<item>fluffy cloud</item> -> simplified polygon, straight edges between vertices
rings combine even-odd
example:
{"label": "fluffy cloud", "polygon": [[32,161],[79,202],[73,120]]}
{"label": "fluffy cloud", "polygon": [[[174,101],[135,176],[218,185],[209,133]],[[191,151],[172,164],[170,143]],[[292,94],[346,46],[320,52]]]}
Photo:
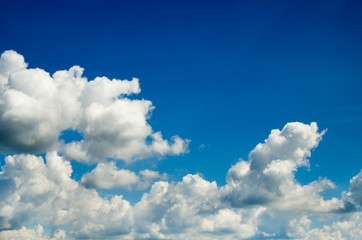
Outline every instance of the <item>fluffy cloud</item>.
{"label": "fluffy cloud", "polygon": [[10,51],[6,51],[1,55],[0,60],[0,89],[2,93],[5,89],[6,84],[7,85],[10,74],[15,72],[19,70],[26,69],[27,65],[24,61],[24,57],[16,53],[15,51],[9,50]]}
{"label": "fluffy cloud", "polygon": [[249,155],[249,161],[240,161],[230,169],[227,175],[227,185],[222,188],[222,198],[234,207],[244,207],[250,205],[263,205],[272,206],[281,209],[302,209],[312,211],[328,212],[342,206],[342,202],[336,198],[326,201],[318,194],[327,188],[334,188],[334,184],[327,179],[322,179],[303,186],[296,181],[294,174],[300,166],[309,166],[308,158],[311,154],[311,150],[317,146],[325,131],[319,133],[316,123],[312,123],[308,125],[296,122],[294,123],[288,123],[281,131],[277,129],[271,131],[271,133],[264,143],[259,143]]}
{"label": "fluffy cloud", "polygon": [[[230,169],[227,176],[227,184],[219,188],[215,182],[210,182],[197,175],[188,174],[179,182],[158,181],[153,184],[149,192],[144,193],[141,199],[133,205],[122,197],[116,195],[109,199],[102,198],[95,190],[84,188],[87,184],[104,187],[133,184],[138,187],[143,180],[147,186],[155,179],[164,177],[157,172],[149,170],[142,171],[137,175],[129,171],[117,169],[114,163],[101,163],[90,173],[83,177],[81,184],[71,178],[72,168],[69,161],[65,160],[54,152],[49,152],[45,158],[23,154],[6,157],[0,176],[0,231],[4,239],[25,234],[43,237],[40,231],[23,228],[35,223],[50,225],[54,231],[53,237],[61,238],[65,232],[61,229],[67,229],[67,238],[103,238],[142,239],[209,239],[286,238],[327,239],[331,236],[341,236],[347,239],[358,239],[360,226],[360,213],[349,214],[350,218],[340,219],[330,226],[309,230],[313,223],[307,214],[331,214],[341,208],[342,200],[326,200],[319,194],[330,181],[322,179],[306,185],[299,184],[293,176],[298,167],[307,165],[311,149],[316,147],[322,135],[314,123],[307,125],[299,123],[286,124],[282,131],[273,130],[268,139],[251,151],[249,161],[241,161]],[[345,194],[356,205],[359,200],[358,194],[360,174],[352,179],[349,194]],[[252,199],[258,200],[256,196],[261,197],[263,201],[245,201]],[[256,156],[263,156],[264,162],[257,160]],[[259,161],[257,167],[253,167],[253,161]],[[275,147],[284,154],[277,155]],[[285,136],[285,140],[279,140],[280,136]],[[278,138],[277,143],[271,140]]]}
{"label": "fluffy cloud", "polygon": [[52,234],[53,236],[54,237],[50,237],[44,234],[44,230],[42,226],[38,225],[36,229],[37,230],[32,229],[28,229],[24,227],[18,230],[13,230],[1,231],[0,234],[0,239],[23,240],[25,239],[30,240],[63,240],[66,238],[66,234],[64,230],[58,230]]}
{"label": "fluffy cloud", "polygon": [[87,188],[103,188],[108,189],[118,187],[129,187],[134,184],[135,184],[139,181],[139,177],[135,173],[128,170],[120,169],[122,170],[117,170],[114,162],[108,163],[99,163],[95,169],[91,172],[82,176],[81,183]]}
{"label": "fluffy cloud", "polygon": [[[182,236],[190,238],[197,233],[201,237],[203,233],[207,235],[222,234],[226,231],[241,236],[252,236],[256,230],[255,223],[259,210],[234,210],[222,207],[218,199],[218,188],[215,182],[209,182],[196,175],[186,175],[180,183],[156,182],[151,188],[134,207],[120,196],[115,196],[108,200],[100,197],[96,191],[87,188],[70,178],[72,171],[70,163],[52,152],[46,155],[46,164],[43,158],[30,155],[16,155],[7,157],[0,176],[0,180],[9,183],[7,189],[1,189],[2,200],[0,204],[0,226],[3,236],[9,236],[25,234],[42,235],[34,231],[20,227],[34,223],[49,224],[60,234],[62,229],[70,229],[70,236],[77,238],[100,238],[116,236],[127,238],[169,238],[178,239]],[[141,173],[151,178],[158,174],[148,171]]]}
{"label": "fluffy cloud", "polygon": [[[153,108],[152,103],[146,100],[131,100],[126,96],[140,92],[138,79],[126,80],[109,79],[105,77],[98,77],[91,81],[82,76],[83,69],[76,65],[68,70],[58,71],[52,75],[41,69],[28,69],[23,57],[14,51],[6,51],[1,55],[0,62],[0,145],[3,152],[24,153],[40,153],[53,150],[58,150],[65,154],[68,158],[87,162],[100,160],[106,158],[120,159],[128,161],[155,156],[162,156],[168,154],[175,155],[187,152],[189,140],[184,140],[175,135],[170,142],[164,139],[160,132],[153,132],[152,128],[147,122]],[[58,141],[61,132],[68,129],[73,129],[82,133],[84,140],[76,142],[72,142],[63,146]]]}
{"label": "fluffy cloud", "polygon": [[159,172],[150,170],[148,169],[140,171],[139,176],[135,173],[125,169],[118,169],[113,161],[108,163],[100,163],[89,173],[83,175],[80,182],[82,184],[87,188],[100,188],[107,189],[121,187],[131,190],[133,187],[139,190],[143,190],[149,187],[155,180],[160,179],[167,179],[167,174],[160,174]]}
{"label": "fluffy cloud", "polygon": [[344,199],[345,204],[344,209],[346,212],[351,211],[362,210],[362,170],[361,172],[350,180],[350,186],[349,191],[345,194]]}
{"label": "fluffy cloud", "polygon": [[145,170],[140,171],[139,176],[140,174],[140,180],[137,185],[137,189],[139,190],[143,190],[148,188],[154,181],[158,179],[162,180],[166,180],[168,179],[168,175],[166,173],[160,174],[159,172],[150,170],[149,169],[145,169]]}
{"label": "fluffy cloud", "polygon": [[305,235],[304,239],[309,239],[332,240],[357,240],[362,239],[362,216],[361,212],[350,215],[343,216],[340,220],[335,222],[331,225],[325,225],[319,229],[312,229]]}
{"label": "fluffy cloud", "polygon": [[7,230],[17,229],[28,224],[39,223],[51,224],[55,228],[60,226],[72,229],[72,233],[74,237],[95,237],[106,236],[111,233],[114,235],[128,233],[131,229],[133,220],[132,215],[132,208],[129,202],[125,200],[120,196],[115,196],[109,200],[101,198],[96,191],[86,189],[77,182],[70,178],[72,171],[71,165],[53,152],[46,155],[46,165],[42,158],[31,155],[21,155],[9,156],[5,159],[6,165],[2,167],[2,171],[0,177],[1,181],[7,181],[12,183],[10,187],[0,194],[3,198],[0,204],[0,230]]}

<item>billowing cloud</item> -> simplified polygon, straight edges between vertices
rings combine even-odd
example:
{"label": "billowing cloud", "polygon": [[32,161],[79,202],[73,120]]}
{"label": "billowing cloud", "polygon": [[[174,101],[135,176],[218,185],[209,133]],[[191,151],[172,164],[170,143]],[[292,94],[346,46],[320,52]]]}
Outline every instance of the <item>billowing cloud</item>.
{"label": "billowing cloud", "polygon": [[263,208],[247,209],[233,209],[224,206],[219,197],[219,189],[215,182],[211,182],[204,180],[201,176],[188,174],[181,182],[175,183],[169,183],[161,181],[154,184],[149,193],[144,194],[142,198],[134,207],[134,213],[135,219],[141,219],[144,221],[135,221],[135,227],[138,238],[153,239],[218,239],[247,238],[255,235],[257,231],[257,219],[259,214],[263,212]]}
{"label": "billowing cloud", "polygon": [[132,189],[143,190],[149,187],[155,180],[160,179],[167,179],[167,174],[160,174],[159,172],[150,170],[148,169],[140,171],[139,176],[134,172],[124,169],[117,169],[117,168],[114,162],[109,162],[107,163],[100,163],[89,173],[84,174],[81,179],[80,183],[84,185],[87,188],[95,188],[108,189],[120,187],[125,188],[130,190]]}
{"label": "billowing cloud", "polygon": [[[316,124],[293,123],[285,126],[282,131],[273,130],[268,139],[251,151],[249,161],[240,161],[230,169],[227,175],[227,184],[221,187],[217,186],[216,182],[210,182],[197,175],[188,174],[179,182],[158,181],[153,184],[149,192],[144,193],[141,199],[133,205],[122,197],[116,195],[109,199],[104,199],[95,190],[85,187],[99,187],[104,188],[133,185],[142,188],[156,179],[166,178],[156,171],[144,170],[136,174],[130,171],[117,168],[114,162],[106,163],[99,163],[93,171],[85,175],[79,183],[71,178],[72,168],[69,162],[53,152],[48,153],[45,160],[41,157],[23,154],[6,157],[0,176],[1,185],[6,187],[0,188],[0,228],[3,236],[25,234],[39,234],[39,230],[22,228],[35,223],[51,225],[57,235],[50,235],[54,238],[66,235],[72,238],[103,238],[120,237],[126,239],[240,239],[253,237],[258,238],[301,238],[312,239],[316,236],[346,235],[349,230],[353,231],[354,236],[359,236],[357,232],[359,213],[355,213],[350,219],[339,220],[332,225],[317,229],[311,229],[312,221],[307,214],[332,214],[343,207],[343,199],[326,200],[319,194],[325,187],[333,184],[328,180],[322,179],[302,186],[293,176],[298,166],[307,165],[311,149],[317,146],[323,133],[318,133]],[[357,205],[360,174],[351,180],[350,194],[345,194]],[[278,155],[275,161],[275,142],[270,140],[285,135],[285,140],[278,141],[277,148],[286,155]],[[268,164],[258,163],[259,168],[252,168],[253,162],[259,153]],[[270,174],[278,170],[278,176]],[[255,201],[264,196],[261,201]]]}
{"label": "billowing cloud", "polygon": [[44,230],[42,226],[38,225],[35,229],[30,229],[23,227],[21,229],[17,230],[11,230],[1,231],[0,234],[0,239],[23,240],[25,239],[30,240],[62,240],[66,239],[66,234],[64,230],[58,230],[53,233],[51,238],[49,235],[44,234]]}
{"label": "billowing cloud", "polygon": [[[70,159],[87,162],[110,158],[128,161],[156,156],[175,155],[187,152],[189,140],[184,140],[177,136],[173,137],[171,142],[162,138],[161,133],[153,131],[151,126],[147,122],[153,108],[151,101],[128,99],[128,95],[140,93],[139,81],[135,78],[130,81],[115,79],[111,80],[105,77],[98,77],[91,81],[82,76],[83,70],[80,66],[75,66],[69,69],[55,72],[52,76],[47,72],[41,69],[28,69],[23,57],[14,51],[6,51],[1,55],[0,62],[0,145],[3,152],[20,153],[40,153],[55,150],[62,152]],[[82,133],[84,140],[63,145],[58,140],[62,130],[73,129]]]}
{"label": "billowing cloud", "polygon": [[319,193],[328,188],[333,188],[334,184],[327,179],[320,179],[303,186],[296,181],[294,174],[300,166],[309,166],[308,158],[311,154],[311,150],[317,146],[325,131],[319,133],[316,123],[312,123],[308,125],[296,122],[294,123],[288,123],[281,131],[277,129],[271,131],[271,133],[264,143],[258,144],[251,152],[249,156],[249,161],[242,160],[233,166],[229,171],[227,175],[227,185],[222,188],[222,198],[234,207],[244,207],[250,205],[264,205],[276,207],[282,209],[301,209],[313,211],[329,212],[331,210],[342,206],[342,202],[335,198],[328,201],[323,200]]}
{"label": "billowing cloud", "polygon": [[344,210],[348,212],[351,211],[361,211],[362,209],[362,170],[361,172],[350,180],[350,186],[349,191],[345,194],[344,198],[345,204]]}
{"label": "billowing cloud", "polygon": [[101,188],[108,189],[118,187],[123,187],[130,188],[130,186],[135,184],[139,181],[139,177],[135,173],[128,170],[123,169],[117,170],[114,161],[109,163],[99,163],[95,169],[91,172],[87,174],[83,175],[83,176],[80,182],[87,188]]}
{"label": "billowing cloud", "polygon": [[110,235],[117,235],[130,232],[133,223],[132,210],[130,203],[122,198],[122,196],[115,196],[109,200],[101,198],[96,191],[87,189],[70,178],[72,171],[70,163],[64,160],[53,152],[46,155],[46,165],[43,158],[30,155],[21,155],[9,156],[5,159],[6,165],[2,167],[2,171],[0,175],[1,181],[7,181],[12,182],[11,188],[6,190],[6,195],[2,193],[2,200],[0,204],[0,230],[13,230],[29,224],[38,223],[44,223],[51,224],[54,228],[59,227],[71,227],[74,237],[97,237]]}
{"label": "billowing cloud", "polygon": [[348,214],[344,216],[339,220],[334,222],[330,225],[325,225],[321,228],[312,229],[305,235],[303,239],[309,239],[332,240],[357,240],[362,239],[362,212],[356,212],[358,213]]}

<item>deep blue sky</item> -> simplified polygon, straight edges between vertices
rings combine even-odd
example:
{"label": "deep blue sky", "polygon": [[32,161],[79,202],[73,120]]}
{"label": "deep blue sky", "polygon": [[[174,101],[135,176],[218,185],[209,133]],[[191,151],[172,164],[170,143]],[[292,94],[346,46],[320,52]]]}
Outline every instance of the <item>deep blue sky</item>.
{"label": "deep blue sky", "polygon": [[[325,176],[344,188],[349,184],[349,180],[361,170],[362,124],[362,3],[358,1],[43,1],[0,1],[0,51],[12,49],[23,55],[31,67],[39,67],[51,73],[77,64],[85,68],[85,74],[90,80],[97,76],[125,79],[140,78],[142,92],[139,97],[151,100],[156,107],[149,122],[156,131],[161,130],[166,139],[176,134],[192,140],[189,154],[176,157],[169,157],[158,163],[156,170],[174,175],[199,172],[208,180],[215,180],[222,185],[227,171],[240,157],[245,159],[254,146],[266,138],[271,129],[283,127],[287,122],[296,121],[307,123],[315,120],[321,129],[329,128],[321,144],[312,154],[310,172],[302,171],[296,175],[302,183]],[[198,147],[202,144],[206,147],[202,150]]]}

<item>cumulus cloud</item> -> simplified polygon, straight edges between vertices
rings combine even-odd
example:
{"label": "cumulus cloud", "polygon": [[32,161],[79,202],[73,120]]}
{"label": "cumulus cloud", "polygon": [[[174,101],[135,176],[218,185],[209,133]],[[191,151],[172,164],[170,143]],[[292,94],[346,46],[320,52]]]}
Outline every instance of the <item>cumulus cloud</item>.
{"label": "cumulus cloud", "polygon": [[12,50],[8,50],[10,51],[6,51],[1,55],[0,60],[0,89],[2,93],[5,89],[6,84],[7,86],[9,75],[19,70],[24,69],[28,66],[24,61],[24,57],[18,54],[14,51]]}
{"label": "cumulus cloud", "polygon": [[344,209],[346,211],[358,211],[362,210],[362,171],[350,180],[350,186],[349,191],[345,194],[344,199],[345,204]]}
{"label": "cumulus cloud", "polygon": [[80,182],[87,188],[101,188],[108,189],[118,187],[123,187],[130,188],[131,185],[135,184],[139,181],[139,177],[135,173],[128,170],[122,169],[118,170],[113,161],[108,163],[99,163],[95,169],[91,172],[87,174],[83,175],[83,176]]}
{"label": "cumulus cloud", "polygon": [[2,167],[2,171],[0,175],[0,180],[7,180],[13,182],[12,187],[3,198],[0,204],[0,230],[13,230],[29,224],[38,223],[45,223],[50,224],[55,228],[60,226],[68,228],[71,227],[73,238],[89,237],[98,238],[102,236],[123,234],[130,232],[133,223],[132,210],[130,203],[122,198],[122,196],[115,196],[109,200],[101,198],[96,191],[87,189],[83,187],[71,178],[72,169],[70,163],[64,160],[53,152],[46,155],[46,165],[43,158],[30,155],[21,155],[9,156],[5,159],[6,165]]}
{"label": "cumulus cloud", "polygon": [[288,123],[281,131],[277,129],[271,131],[271,133],[264,143],[260,143],[253,149],[249,155],[249,161],[242,160],[233,166],[229,171],[227,175],[227,184],[221,190],[223,199],[228,202],[234,207],[244,207],[250,205],[264,205],[276,207],[282,209],[302,209],[312,211],[328,212],[342,206],[342,202],[335,198],[325,201],[319,193],[328,188],[333,188],[334,184],[327,179],[320,179],[306,185],[302,185],[296,181],[294,174],[300,166],[309,166],[308,158],[311,154],[311,150],[317,146],[325,131],[319,133],[316,123],[312,123],[309,125],[296,122],[293,123]]}
{"label": "cumulus cloud", "polygon": [[[30,229],[24,229],[23,226],[35,223],[48,223],[60,233],[56,236],[61,236],[61,229],[70,229],[70,236],[77,238],[100,238],[116,236],[122,236],[122,238],[159,238],[178,239],[183,236],[192,239],[193,235],[201,237],[205,234],[211,238],[214,234],[222,236],[224,232],[229,232],[236,236],[252,236],[257,230],[255,223],[260,210],[256,209],[248,210],[234,210],[222,207],[218,199],[218,188],[215,182],[209,182],[203,179],[198,175],[186,175],[180,183],[170,183],[162,181],[154,183],[149,193],[144,194],[142,198],[134,207],[120,196],[115,196],[108,200],[100,197],[97,192],[91,189],[87,189],[71,178],[72,169],[69,162],[68,162],[54,152],[47,154],[46,159],[31,155],[16,155],[7,157],[0,176],[1,181],[8,181],[14,183],[1,194],[3,198],[0,204],[0,226],[3,236],[8,236],[24,234],[39,234]],[[155,177],[155,173],[146,170],[143,175]]]}
{"label": "cumulus cloud", "polygon": [[168,179],[168,175],[165,173],[161,174],[157,171],[149,170],[150,169],[146,169],[139,172],[140,178],[140,180],[137,185],[137,189],[139,190],[143,190],[148,188],[154,181],[159,179],[162,180],[166,180]]}
{"label": "cumulus cloud", "polygon": [[66,239],[66,234],[64,230],[58,230],[53,233],[51,237],[45,234],[44,235],[44,230],[42,226],[38,225],[35,229],[30,229],[23,227],[21,229],[17,230],[13,230],[1,231],[0,234],[0,239],[23,240],[25,239],[30,240],[62,240]]}
{"label": "cumulus cloud", "polygon": [[257,221],[258,217],[264,210],[263,208],[245,209],[234,209],[225,207],[218,196],[219,190],[215,182],[211,182],[204,180],[201,176],[188,174],[184,177],[181,182],[175,183],[169,183],[161,181],[154,184],[149,193],[144,194],[143,198],[134,206],[134,213],[135,219],[143,219],[142,222],[135,221],[136,238],[153,239],[224,239],[235,239],[248,238],[254,236],[257,231]]}
{"label": "cumulus cloud", "polygon": [[[173,137],[171,142],[162,138],[161,132],[154,132],[152,128],[147,122],[153,108],[151,101],[143,100],[134,100],[127,98],[128,95],[140,93],[139,80],[135,78],[130,81],[115,79],[111,80],[105,77],[97,77],[91,81],[82,76],[84,69],[78,66],[74,66],[68,70],[57,71],[52,76],[47,72],[41,69],[28,69],[23,57],[14,51],[6,51],[1,55],[0,62],[0,145],[3,152],[20,153],[40,153],[55,150],[60,151],[70,159],[87,162],[110,158],[128,161],[156,156],[175,155],[187,152],[189,140],[184,140],[177,136]],[[61,132],[68,129],[73,129],[82,133],[83,140],[63,145],[58,141]]]}
{"label": "cumulus cloud", "polygon": [[[315,124],[292,123],[287,125],[280,131],[273,130],[268,139],[250,152],[249,161],[240,161],[229,170],[226,185],[218,187],[216,183],[205,180],[199,175],[188,174],[179,182],[158,181],[153,184],[149,192],[144,193],[141,199],[133,205],[122,197],[116,195],[109,199],[102,198],[92,187],[104,188],[133,185],[143,189],[157,179],[166,179],[167,176],[151,170],[144,170],[136,174],[127,170],[117,168],[114,162],[106,163],[99,163],[93,171],[83,176],[79,183],[71,178],[72,168],[69,162],[55,152],[49,152],[45,158],[21,154],[6,157],[0,176],[1,187],[0,192],[0,231],[3,236],[17,236],[23,234],[42,236],[37,230],[23,228],[34,223],[51,225],[54,230],[52,237],[62,237],[64,229],[68,229],[67,235],[71,238],[103,238],[120,237],[124,239],[210,239],[277,238],[301,238],[312,239],[318,236],[345,236],[357,239],[359,213],[354,213],[351,218],[340,219],[330,226],[310,230],[312,224],[308,214],[333,213],[343,205],[343,200],[325,200],[319,193],[326,187],[332,184],[329,180],[321,179],[306,185],[300,185],[294,177],[294,172],[301,166],[307,166],[311,149],[316,147],[322,135]],[[360,174],[352,179],[349,194],[344,194],[355,204],[360,203],[358,194]],[[254,168],[253,161],[259,161]],[[257,197],[264,197],[261,202]]]}
{"label": "cumulus cloud", "polygon": [[332,240],[357,240],[362,239],[362,216],[361,212],[350,215],[343,216],[340,220],[334,222],[330,225],[325,225],[321,228],[312,229],[305,235],[303,239],[309,239]]}
{"label": "cumulus cloud", "polygon": [[149,187],[155,180],[160,179],[167,180],[167,174],[160,174],[159,172],[150,170],[148,169],[140,171],[139,176],[134,172],[124,169],[117,169],[117,168],[114,162],[109,162],[105,163],[100,163],[89,173],[84,174],[81,179],[80,183],[84,185],[87,188],[95,188],[108,189],[120,187],[125,188],[130,190],[134,188],[138,190],[143,190]]}

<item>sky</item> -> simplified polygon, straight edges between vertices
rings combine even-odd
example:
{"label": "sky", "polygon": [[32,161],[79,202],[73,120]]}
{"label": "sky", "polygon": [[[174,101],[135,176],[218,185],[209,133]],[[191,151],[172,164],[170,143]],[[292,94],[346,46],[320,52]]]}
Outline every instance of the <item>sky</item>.
{"label": "sky", "polygon": [[362,239],[362,151],[362,97],[362,4],[358,1],[105,1],[15,1],[0,2],[0,227],[0,239]]}

